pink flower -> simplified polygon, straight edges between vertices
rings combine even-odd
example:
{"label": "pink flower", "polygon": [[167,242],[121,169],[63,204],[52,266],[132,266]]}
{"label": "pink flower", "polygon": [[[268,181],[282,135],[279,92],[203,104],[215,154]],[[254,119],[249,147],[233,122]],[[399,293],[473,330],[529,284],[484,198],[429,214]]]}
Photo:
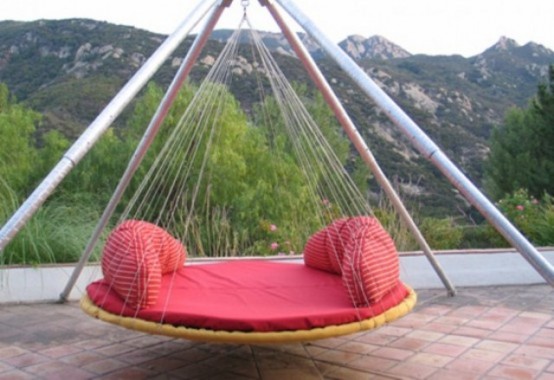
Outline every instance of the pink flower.
{"label": "pink flower", "polygon": [[279,246],[280,245],[276,242],[272,242],[270,246],[271,250],[276,250]]}
{"label": "pink flower", "polygon": [[275,224],[271,224],[270,227],[270,231],[273,232],[277,231],[278,228],[277,227]]}
{"label": "pink flower", "polygon": [[524,206],[522,205],[517,205],[516,208],[517,210],[522,211],[524,210]]}
{"label": "pink flower", "polygon": [[325,197],[322,201],[323,205],[325,206],[329,206],[330,203],[328,199],[326,198]]}

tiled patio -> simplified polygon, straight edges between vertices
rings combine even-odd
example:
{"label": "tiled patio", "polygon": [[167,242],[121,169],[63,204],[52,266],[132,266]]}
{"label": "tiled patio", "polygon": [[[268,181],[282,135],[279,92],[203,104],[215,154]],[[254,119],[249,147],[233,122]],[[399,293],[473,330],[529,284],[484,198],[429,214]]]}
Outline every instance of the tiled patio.
{"label": "tiled patio", "polygon": [[420,302],[414,312],[401,320],[375,331],[303,344],[268,346],[225,345],[200,343],[142,334],[109,325],[86,316],[75,303],[61,304],[0,305],[0,379],[83,379],[90,378],[113,379],[167,378],[184,379],[396,379],[554,379],[554,288],[544,285],[470,288],[459,289],[459,296],[448,298],[444,290],[418,290]]}

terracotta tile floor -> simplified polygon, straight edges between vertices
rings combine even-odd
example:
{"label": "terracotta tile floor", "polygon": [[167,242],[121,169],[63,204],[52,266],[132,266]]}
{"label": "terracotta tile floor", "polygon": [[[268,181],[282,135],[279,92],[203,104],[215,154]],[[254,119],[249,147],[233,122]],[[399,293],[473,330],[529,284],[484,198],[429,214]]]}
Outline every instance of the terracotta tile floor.
{"label": "terracotta tile floor", "polygon": [[260,346],[205,344],[137,333],[94,320],[82,313],[76,304],[44,304],[0,305],[0,379],[138,379],[143,378],[166,379],[376,379],[554,379],[554,288],[543,285],[459,289],[459,294],[452,299],[442,290],[419,290],[419,303],[414,312],[399,321],[375,331],[303,344]]}

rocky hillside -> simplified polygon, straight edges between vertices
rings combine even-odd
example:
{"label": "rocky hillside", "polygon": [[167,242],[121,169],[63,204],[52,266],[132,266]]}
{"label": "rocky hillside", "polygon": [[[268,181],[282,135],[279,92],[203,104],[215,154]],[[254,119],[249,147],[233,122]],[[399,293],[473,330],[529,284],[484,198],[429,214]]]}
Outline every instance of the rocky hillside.
{"label": "rocky hillside", "polygon": [[[412,55],[400,47],[380,36],[369,37],[351,36],[339,44],[367,71],[446,152],[449,156],[479,184],[481,179],[483,159],[487,151],[487,140],[493,126],[499,124],[508,107],[525,106],[536,91],[536,87],[545,77],[548,64],[554,64],[554,52],[536,43],[520,46],[504,36],[493,46],[475,57]],[[57,21],[41,21],[25,23],[8,21],[0,22],[0,81],[6,83],[17,98],[44,114],[41,130],[56,128],[73,138],[79,135],[117,91],[162,41],[164,36],[133,28],[89,20],[76,19]],[[364,98],[347,77],[306,36],[302,37],[370,145],[387,174],[397,182],[405,197],[423,205],[427,212],[439,214],[456,214],[466,206],[453,197],[453,190],[411,147],[380,111]],[[291,81],[306,82],[308,77],[282,36],[274,33],[262,33],[267,46],[274,51],[281,68]],[[255,79],[252,74],[253,58],[245,47],[239,61],[231,89],[247,110],[254,101]],[[231,31],[221,30],[215,32],[192,74],[192,80],[199,80],[213,62]],[[154,79],[163,84],[168,84],[191,41],[187,40]]]}
{"label": "rocky hillside", "polygon": [[354,35],[349,37],[340,43],[339,46],[353,58],[356,60],[367,59],[381,59],[404,58],[411,57],[410,53],[381,36],[374,36],[367,38],[358,35]]}

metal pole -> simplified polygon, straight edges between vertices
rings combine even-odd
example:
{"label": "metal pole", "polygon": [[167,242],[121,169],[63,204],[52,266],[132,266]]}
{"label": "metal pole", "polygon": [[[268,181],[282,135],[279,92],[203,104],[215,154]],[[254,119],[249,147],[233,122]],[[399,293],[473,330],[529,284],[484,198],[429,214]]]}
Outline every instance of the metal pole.
{"label": "metal pole", "polygon": [[454,296],[457,292],[433,254],[431,249],[400,198],[381,169],[377,161],[338,98],[303,44],[295,33],[291,31],[288,25],[279,12],[270,0],[259,0],[262,5],[266,6],[287,39],[304,65],[310,76],[324,97],[326,101],[333,111],[345,131],[368,166],[374,174],[376,179],[391,201],[391,202],[408,228],[411,232],[447,290],[449,295]]}
{"label": "metal pole", "polygon": [[168,58],[196,25],[198,21],[198,13],[205,14],[210,8],[206,8],[207,0],[201,0],[188,16],[151,56],[87,128],[74,144],[73,144],[54,168],[6,223],[0,231],[0,256],[2,251],[46,200],[64,178],[92,147],[113,122]]}
{"label": "metal pole", "polygon": [[106,226],[129,183],[158,132],[181,88],[221,15],[225,7],[229,5],[232,0],[218,0],[219,4],[213,9],[208,20],[194,41],[173,80],[160,103],[133,155],[98,223],[89,241],[63,291],[60,295],[60,301],[65,302],[69,295],[85,265],[88,261],[97,242],[102,232]]}
{"label": "metal pole", "polygon": [[409,139],[420,152],[439,169],[470,203],[478,209],[481,213],[523,256],[546,281],[550,285],[554,286],[554,268],[536,249],[479,190],[449,159],[440,149],[394,101],[343,51],[323,34],[291,0],[276,0],[296,21],[335,61],[370,98],[386,113],[389,118]]}

